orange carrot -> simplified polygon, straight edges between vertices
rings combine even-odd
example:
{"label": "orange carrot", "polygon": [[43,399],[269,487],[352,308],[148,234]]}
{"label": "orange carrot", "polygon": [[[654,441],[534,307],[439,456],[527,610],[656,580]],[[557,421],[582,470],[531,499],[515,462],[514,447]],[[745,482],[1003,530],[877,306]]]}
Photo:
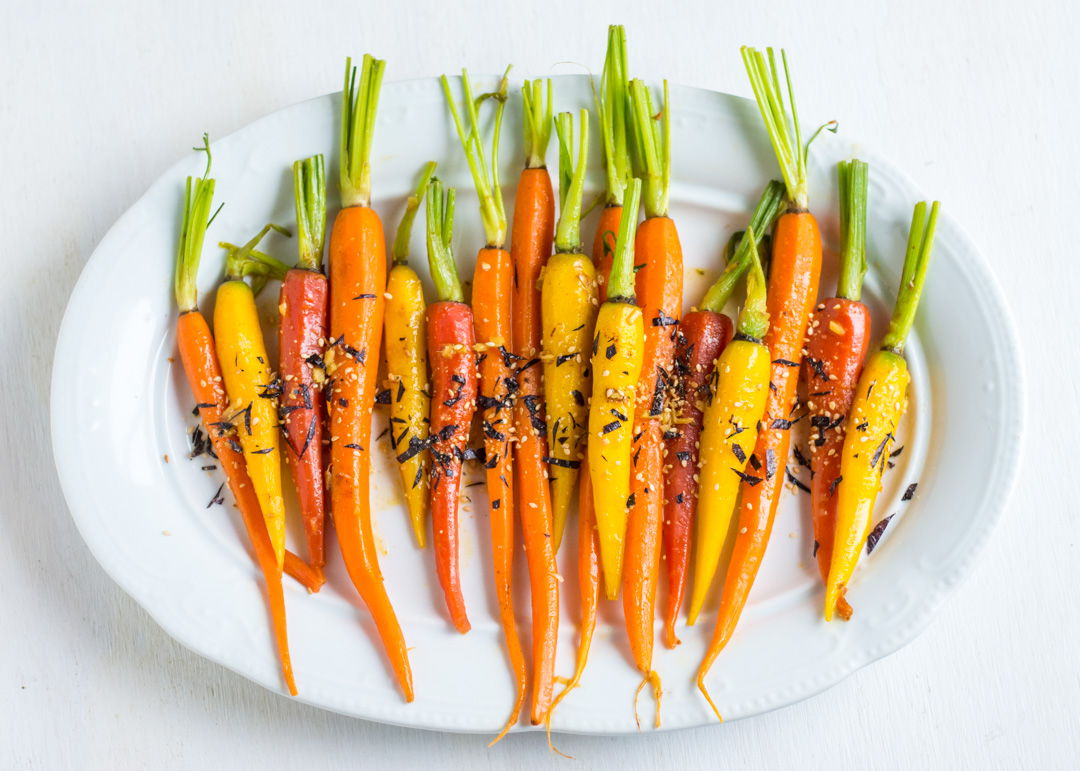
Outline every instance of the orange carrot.
{"label": "orange carrot", "polygon": [[225,421],[228,398],[221,384],[222,378],[214,341],[204,317],[198,310],[196,278],[215,185],[214,179],[207,179],[210,166],[209,140],[203,135],[208,158],[207,171],[203,178],[187,179],[182,226],[175,277],[175,293],[180,313],[177,322],[177,342],[183,367],[214,450],[221,464],[240,511],[266,584],[274,631],[285,681],[291,694],[297,695],[288,645],[282,576],[253,485],[247,473],[242,449],[237,441],[219,428]]}
{"label": "orange carrot", "polygon": [[734,632],[766,550],[784,480],[784,469],[790,449],[791,411],[794,405],[799,369],[809,315],[816,301],[821,264],[821,241],[816,219],[807,210],[806,158],[809,143],[802,145],[797,113],[787,77],[795,134],[791,137],[771,49],[768,63],[760,52],[743,47],[742,54],[766,125],[776,150],[790,201],[788,211],[779,218],[775,228],[766,307],[772,323],[764,340],[772,358],[770,383],[764,416],[752,456],[754,468],[760,468],[760,476],[746,475],[741,487],[738,528],[723,591],[716,627],[710,646],[698,673],[698,684],[719,718],[720,714],[704,689],[704,678],[719,652],[724,648]]}
{"label": "orange carrot", "polygon": [[376,393],[386,279],[386,250],[381,220],[370,207],[370,165],[368,161],[379,90],[385,63],[366,55],[358,84],[355,70],[347,59],[343,103],[340,163],[343,207],[335,219],[330,242],[330,330],[334,341],[324,358],[331,378],[324,390],[329,387],[331,450],[331,504],[340,548],[351,579],[371,613],[407,702],[413,700],[412,676],[404,637],[384,586],[372,530],[370,511],[370,477],[371,417]]}
{"label": "orange carrot", "polygon": [[479,251],[473,279],[473,295],[475,334],[479,353],[480,393],[478,405],[481,410],[485,445],[485,464],[497,599],[511,666],[515,676],[516,696],[511,713],[503,729],[489,746],[498,742],[518,720],[527,690],[525,660],[517,630],[512,598],[512,575],[514,536],[514,485],[510,448],[513,395],[517,386],[512,367],[513,361],[507,346],[511,343],[511,300],[513,279],[510,253],[504,249],[507,225],[498,170],[499,141],[508,85],[509,66],[496,92],[489,95],[497,100],[489,175],[479,128],[476,105],[467,73],[462,78],[471,130],[466,133],[445,78],[443,84],[458,134],[470,166],[479,197],[487,245]]}
{"label": "orange carrot", "polygon": [[552,125],[550,80],[545,111],[540,81],[524,84],[527,163],[522,172],[515,202],[511,241],[514,286],[512,300],[514,310],[511,330],[512,352],[518,358],[518,398],[514,408],[516,484],[532,597],[533,641],[533,686],[531,724],[540,725],[548,710],[552,696],[559,613],[559,583],[552,541],[553,519],[545,459],[548,455],[540,365],[541,325],[539,275],[552,251],[554,232],[554,194],[544,159]]}

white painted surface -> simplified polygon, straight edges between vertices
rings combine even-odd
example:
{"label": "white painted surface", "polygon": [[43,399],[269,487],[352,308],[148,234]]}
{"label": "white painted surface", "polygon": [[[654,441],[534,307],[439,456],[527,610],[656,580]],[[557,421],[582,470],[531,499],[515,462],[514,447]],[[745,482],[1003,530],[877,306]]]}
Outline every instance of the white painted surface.
{"label": "white painted surface", "polygon": [[1080,165],[1072,130],[1080,116],[1066,98],[1080,74],[1070,43],[1079,13],[1067,3],[980,3],[977,11],[921,2],[846,9],[828,2],[718,8],[712,3],[689,3],[662,15],[591,4],[587,10],[488,3],[470,9],[443,3],[406,11],[387,4],[344,3],[303,23],[298,10],[277,3],[185,4],[161,9],[104,2],[70,7],[5,4],[0,11],[0,196],[7,224],[0,318],[2,432],[0,576],[0,766],[41,768],[434,766],[534,768],[557,765],[540,734],[514,736],[489,752],[480,737],[425,733],[347,719],[290,702],[182,649],[105,576],[80,540],[59,492],[48,440],[48,380],[59,317],[84,262],[113,220],[204,131],[223,135],[274,109],[337,87],[341,55],[371,50],[388,59],[388,78],[399,79],[450,71],[494,72],[511,59],[520,73],[543,74],[555,60],[601,63],[606,23],[627,23],[634,73],[748,94],[737,45],[786,44],[797,65],[800,105],[807,121],[833,117],[911,175],[918,186],[940,198],[981,243],[1012,305],[1026,346],[1031,399],[1020,487],[982,565],[926,633],[905,649],[813,700],[746,722],[667,735],[614,739],[562,737],[559,745],[588,767],[762,765],[1069,766],[1080,751],[1076,720],[1080,673],[1074,651],[1080,616],[1076,599],[1078,526],[1068,485],[1080,391],[1068,377],[1080,375],[1072,290],[1080,276],[1068,229],[1080,202],[1079,185],[1065,174]]}

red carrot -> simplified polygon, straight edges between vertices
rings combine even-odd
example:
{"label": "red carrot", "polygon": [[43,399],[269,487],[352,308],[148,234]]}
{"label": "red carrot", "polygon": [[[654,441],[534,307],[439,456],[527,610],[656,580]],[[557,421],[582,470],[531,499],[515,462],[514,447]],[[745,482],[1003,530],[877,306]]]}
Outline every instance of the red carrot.
{"label": "red carrot", "polygon": [[455,191],[450,187],[444,201],[442,184],[436,176],[430,183],[427,198],[427,235],[429,264],[439,300],[427,308],[428,348],[432,370],[431,433],[432,439],[431,506],[437,574],[454,624],[459,632],[466,633],[471,628],[467,618],[460,584],[458,532],[458,500],[465,449],[476,404],[477,377],[472,309],[465,303],[451,248]]}

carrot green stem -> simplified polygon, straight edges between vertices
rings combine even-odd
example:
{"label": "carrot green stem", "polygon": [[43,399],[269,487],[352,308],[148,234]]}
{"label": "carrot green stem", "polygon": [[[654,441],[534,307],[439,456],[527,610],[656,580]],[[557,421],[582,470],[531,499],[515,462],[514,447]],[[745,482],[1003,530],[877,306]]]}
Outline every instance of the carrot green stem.
{"label": "carrot green stem", "polygon": [[[706,293],[701,305],[701,309],[717,313],[721,313],[735,290],[742,276],[751,265],[753,258],[751,253],[758,251],[751,247],[750,240],[744,236],[739,241],[738,246],[722,274]],[[772,227],[782,208],[784,197],[784,184],[774,179],[766,187],[752,215],[750,227],[755,233],[764,234]]]}
{"label": "carrot green stem", "polygon": [[208,178],[211,162],[208,134],[203,134],[203,147],[194,149],[207,153],[207,167],[202,178],[187,177],[185,189],[184,205],[174,280],[174,292],[181,313],[197,309],[197,275],[205,234],[211,218],[210,213],[215,185],[215,180]]}
{"label": "carrot green stem", "polygon": [[[467,135],[450,90],[448,79],[442,75],[443,89],[452,114],[456,130],[464,150],[480,201],[481,215],[488,247],[501,248],[506,240],[507,219],[502,198],[498,164],[499,137],[501,130],[502,117],[507,98],[509,66],[495,92],[481,95],[480,99],[474,99],[471,84],[466,70],[461,71],[467,113],[470,120],[470,129]],[[488,98],[497,100],[495,128],[492,146],[492,170],[489,174],[480,133],[478,105]]]}
{"label": "carrot green stem", "polygon": [[426,208],[427,222],[427,237],[429,268],[440,301],[464,302],[464,296],[453,255],[452,242],[455,196],[455,188],[448,188],[444,199],[442,182],[437,177],[433,177],[428,187]]}
{"label": "carrot green stem", "polygon": [[628,77],[627,51],[625,32],[623,25],[610,25],[608,35],[608,46],[601,81],[600,95],[597,99],[597,112],[600,117],[606,181],[606,204],[610,206],[621,206],[626,188],[631,178],[631,170],[627,137],[627,115],[629,108],[627,85]]}
{"label": "carrot green stem", "polygon": [[297,268],[321,272],[326,220],[325,180],[324,157],[320,154],[293,163],[294,181],[294,195],[298,230],[299,252]]}
{"label": "carrot green stem", "polygon": [[748,243],[748,249],[750,256],[750,265],[746,280],[747,293],[746,302],[738,320],[737,331],[741,334],[759,341],[763,339],[769,328],[769,315],[767,309],[767,287],[758,252],[753,225],[748,227],[744,243]]}
{"label": "carrot green stem", "polygon": [[655,117],[655,110],[650,90],[639,78],[629,82],[629,91],[632,114],[631,126],[633,142],[634,174],[644,182],[642,195],[646,218],[667,217],[669,197],[670,175],[670,105],[667,80],[664,81],[664,104],[659,122]]}
{"label": "carrot green stem", "polygon": [[544,168],[547,149],[550,139],[553,116],[552,82],[548,78],[546,86],[546,105],[542,88],[544,79],[537,79],[533,82],[525,81],[523,85],[524,113],[524,135],[526,154],[526,168]]}
{"label": "carrot green stem", "polygon": [[393,265],[407,264],[413,223],[418,210],[437,165],[435,161],[430,161],[424,167],[418,187],[408,198],[406,210],[399,225],[392,249]]}
{"label": "carrot green stem", "polygon": [[270,230],[274,230],[290,238],[291,234],[287,229],[272,223],[267,223],[256,235],[239,248],[226,242],[221,242],[220,246],[228,250],[226,261],[226,281],[242,280],[244,277],[261,272],[257,269],[258,261],[254,262],[248,258],[251,253]]}
{"label": "carrot green stem", "polygon": [[882,349],[902,356],[907,336],[912,326],[929,264],[940,202],[934,202],[927,220],[926,213],[927,204],[924,200],[915,206],[898,297],[887,333],[882,344]]}
{"label": "carrot green stem", "polygon": [[859,302],[863,280],[867,269],[865,250],[868,184],[868,164],[857,159],[840,163],[838,167],[841,229],[844,235],[844,244],[840,262],[837,297]]}
{"label": "carrot green stem", "polygon": [[787,93],[791,108],[791,123],[794,131],[792,135],[772,47],[767,49],[768,61],[760,51],[745,46],[740,50],[760,110],[781,169],[793,210],[804,211],[808,206],[807,157],[810,145],[825,127],[835,132],[835,121],[818,128],[806,144],[802,143],[800,125],[785,52],[781,49]]}
{"label": "carrot green stem", "polygon": [[346,60],[345,81],[342,97],[342,117],[340,137],[340,188],[343,207],[368,206],[370,202],[371,179],[370,156],[380,89],[385,68],[385,62],[365,53],[358,83],[356,69],[351,63],[351,58]]}
{"label": "carrot green stem", "polygon": [[635,178],[631,182],[628,189],[629,200],[624,204],[608,287],[608,302],[618,302],[636,305],[634,260],[634,249],[642,184],[640,180]]}
{"label": "carrot green stem", "polygon": [[587,109],[581,109],[580,114],[580,133],[577,163],[575,168],[572,150],[573,134],[572,113],[560,113],[556,126],[560,148],[560,187],[561,209],[555,240],[556,250],[561,253],[580,253],[582,248],[580,233],[581,206],[583,198],[585,173],[588,155],[589,122]]}

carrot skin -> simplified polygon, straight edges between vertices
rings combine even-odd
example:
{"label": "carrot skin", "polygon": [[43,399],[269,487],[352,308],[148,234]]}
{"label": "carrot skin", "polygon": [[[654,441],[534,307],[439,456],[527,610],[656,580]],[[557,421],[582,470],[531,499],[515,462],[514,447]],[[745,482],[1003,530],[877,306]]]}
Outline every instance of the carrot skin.
{"label": "carrot skin", "polygon": [[[836,523],[837,487],[839,483],[844,439],[850,427],[847,421],[868,349],[871,325],[868,308],[861,302],[832,297],[813,313],[803,364],[803,375],[807,383],[809,412],[812,429],[810,441],[812,477],[811,488],[816,557],[823,580],[827,580],[831,564]],[[845,598],[838,599],[837,610],[845,620],[851,616],[851,609]]]}
{"label": "carrot skin", "polygon": [[704,413],[702,409],[711,401],[710,382],[715,362],[732,338],[734,324],[727,315],[704,311],[692,311],[684,316],[679,323],[674,360],[676,388],[677,411],[676,434],[666,439],[668,472],[665,478],[663,544],[668,580],[668,604],[665,618],[666,642],[671,649],[680,643],[675,632],[675,626],[686,589],[693,529],[698,497],[698,482],[696,478]]}
{"label": "carrot skin", "polygon": [[681,316],[683,280],[683,264],[681,247],[674,221],[667,217],[652,217],[642,222],[638,229],[635,241],[635,258],[637,271],[635,277],[637,303],[643,312],[644,344],[641,374],[638,381],[637,402],[638,415],[658,419],[662,412],[666,387],[671,375],[678,321]]}
{"label": "carrot skin", "polygon": [[432,446],[431,503],[436,570],[455,628],[464,635],[471,628],[466,613],[460,582],[458,501],[465,448],[476,405],[477,375],[472,309],[466,304],[459,302],[437,302],[427,308],[428,349],[432,368],[431,435],[436,438]]}
{"label": "carrot skin", "polygon": [[601,212],[593,243],[592,255],[597,274],[599,287],[599,303],[603,304],[607,299],[607,283],[609,279],[612,266],[617,235],[620,226],[623,207],[616,205],[605,207]]}
{"label": "carrot skin", "polygon": [[798,369],[783,362],[800,362],[809,315],[816,301],[821,262],[821,241],[816,219],[808,212],[787,212],[778,219],[774,234],[767,307],[772,324],[764,340],[772,359],[770,383],[776,388],[769,388],[765,414],[753,454],[764,467],[770,452],[779,466],[776,473],[756,485],[742,484],[739,511],[739,526],[724,586],[716,629],[700,671],[706,672],[733,634],[755,579],[767,546],[785,476],[783,469],[790,451],[790,430],[775,422],[788,419],[796,394]]}
{"label": "carrot skin", "polygon": [[282,383],[280,423],[284,426],[286,451],[298,496],[308,547],[308,558],[311,565],[317,567],[324,565],[325,481],[322,449],[324,398],[321,386],[314,380],[313,369],[318,364],[308,363],[311,356],[322,357],[328,332],[328,284],[323,274],[307,270],[293,269],[288,271],[280,289],[279,370]]}
{"label": "carrot skin", "polygon": [[371,526],[370,509],[370,472],[371,414],[375,397],[385,299],[386,269],[385,243],[381,223],[376,213],[367,207],[347,207],[338,212],[331,235],[329,257],[331,335],[335,338],[329,398],[331,436],[331,505],[343,559],[352,581],[372,614],[392,667],[408,702],[413,700],[412,676],[405,641],[384,585]]}
{"label": "carrot skin", "polygon": [[511,389],[515,387],[513,369],[499,348],[508,345],[510,339],[512,275],[510,255],[506,250],[486,248],[479,252],[473,285],[475,335],[479,345],[486,345],[479,365],[483,423],[485,439],[486,473],[496,592],[508,654],[516,685],[515,702],[503,733],[517,723],[527,692],[526,663],[517,629],[512,596],[512,577],[514,546],[514,482],[509,439],[512,425]]}
{"label": "carrot skin", "polygon": [[663,506],[662,441],[662,428],[659,420],[645,420],[636,425],[631,476],[631,487],[634,505],[630,507],[626,536],[627,547],[623,567],[623,605],[628,637],[637,668],[645,675],[651,674],[654,636],[654,610],[659,571]]}
{"label": "carrot skin", "polygon": [[527,366],[539,353],[541,341],[540,273],[552,251],[554,232],[554,196],[547,168],[527,168],[522,171],[516,196],[512,229],[511,256],[513,267],[513,324],[511,332],[513,353],[522,358],[518,375],[518,397],[514,410],[516,443],[514,458],[520,514],[531,588],[533,628],[533,690],[530,721],[536,726],[543,721],[551,702],[559,615],[559,585],[552,538],[552,513],[545,458],[548,454],[542,392],[542,369],[538,363]]}
{"label": "carrot skin", "polygon": [[213,425],[224,420],[228,404],[226,395],[221,387],[221,372],[214,341],[204,317],[197,311],[180,314],[177,324],[177,342],[184,370],[199,408],[199,412],[239,509],[265,582],[277,646],[286,683],[291,695],[297,694],[288,644],[281,570],[278,565],[254,487],[247,473],[243,454],[236,451],[222,432],[214,430]]}

